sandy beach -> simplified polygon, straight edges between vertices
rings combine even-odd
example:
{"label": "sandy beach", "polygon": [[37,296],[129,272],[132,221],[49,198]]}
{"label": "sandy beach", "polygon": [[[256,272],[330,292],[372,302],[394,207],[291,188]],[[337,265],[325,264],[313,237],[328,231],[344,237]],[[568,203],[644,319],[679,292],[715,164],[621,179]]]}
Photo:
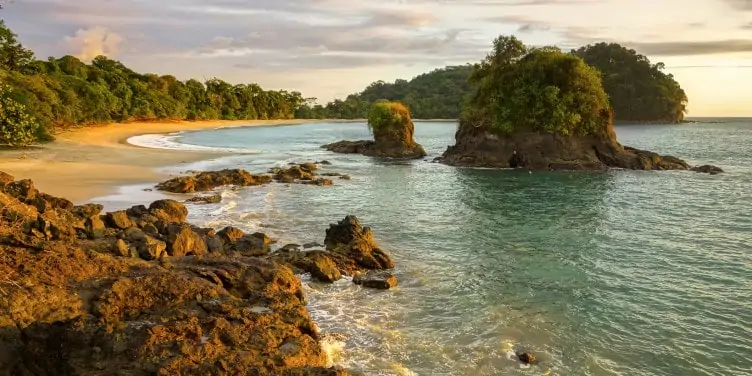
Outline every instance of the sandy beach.
{"label": "sandy beach", "polygon": [[187,151],[179,151],[144,148],[128,144],[126,140],[130,137],[143,134],[160,134],[188,130],[200,130],[234,126],[253,126],[295,124],[322,120],[285,120],[245,121],[213,121],[191,122],[186,121],[117,123],[73,129],[57,134],[55,142],[21,150],[0,150],[0,170],[10,174],[19,179],[32,179],[39,190],[54,195],[67,198],[75,203],[85,203],[91,198],[106,195],[113,192],[117,186],[153,182],[169,177],[155,170],[159,167],[174,165],[219,157],[228,154]]}

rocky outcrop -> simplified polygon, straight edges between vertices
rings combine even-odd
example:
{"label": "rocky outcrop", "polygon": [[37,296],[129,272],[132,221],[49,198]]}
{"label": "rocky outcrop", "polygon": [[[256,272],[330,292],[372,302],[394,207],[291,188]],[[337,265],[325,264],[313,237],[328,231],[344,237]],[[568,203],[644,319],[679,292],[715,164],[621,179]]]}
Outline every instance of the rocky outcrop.
{"label": "rocky outcrop", "polygon": [[[175,193],[190,193],[207,191],[226,186],[234,186],[241,187],[265,185],[273,182],[306,184],[322,186],[328,186],[333,185],[333,181],[321,176],[334,176],[330,173],[320,176],[313,172],[319,169],[318,165],[310,162],[295,164],[288,168],[272,168],[268,170],[268,174],[253,174],[241,169],[229,169],[214,171],[194,172],[195,175],[175,177],[159,184],[155,187],[159,190]],[[216,195],[194,197],[186,201],[196,203],[217,203],[221,201],[221,195]]]}
{"label": "rocky outcrop", "polygon": [[[0,375],[154,375],[158,374],[265,375],[348,375],[346,371],[329,367],[315,326],[307,312],[300,282],[285,264],[276,263],[267,253],[274,240],[262,233],[247,234],[230,226],[217,232],[185,223],[188,211],[182,203],[172,200],[158,200],[147,207],[139,204],[126,210],[103,213],[101,204],[77,205],[39,192],[30,180],[14,181],[12,177],[0,173],[0,332]],[[341,277],[340,265],[354,269],[373,264],[393,265],[379,253],[371,235],[352,219],[335,231],[337,241],[347,243],[337,252],[311,250],[305,256],[311,265],[306,267],[318,280],[335,281]]]}
{"label": "rocky outcrop", "polygon": [[663,156],[656,153],[623,146],[618,143],[612,126],[601,133],[585,136],[566,136],[545,132],[520,132],[504,135],[489,130],[489,125],[477,124],[462,120],[455,136],[456,144],[449,147],[437,161],[453,166],[499,168],[522,168],[530,170],[604,170],[610,168],[619,168],[639,170],[686,170],[691,167],[684,161],[674,156]]}
{"label": "rocky outcrop", "polygon": [[241,169],[225,169],[225,170],[201,172],[193,176],[177,177],[161,183],[157,185],[157,189],[175,193],[190,193],[211,190],[215,188],[228,185],[241,186],[241,187],[262,185],[271,182],[271,177],[268,175],[255,175]]}
{"label": "rocky outcrop", "polygon": [[409,109],[401,103],[393,102],[377,102],[372,105],[368,118],[368,126],[374,136],[374,140],[348,141],[341,141],[321,146],[330,151],[340,153],[355,153],[375,157],[384,157],[406,159],[416,159],[425,157],[426,153],[422,146],[414,141],[414,128]]}
{"label": "rocky outcrop", "polygon": [[[302,252],[299,245],[290,244],[281,248],[269,256],[273,260],[288,265],[299,273],[310,272],[313,278],[322,282],[330,283],[340,279],[344,275],[356,277],[364,272],[376,270],[385,270],[394,268],[394,263],[386,252],[380,249],[371,229],[367,227],[362,227],[356,216],[348,216],[336,224],[330,224],[330,228],[326,230],[325,244],[326,250],[309,248],[316,248],[317,244],[307,244]],[[384,288],[385,283],[391,287],[397,284],[396,278],[390,274],[369,274],[367,279],[359,278],[356,283],[373,288]],[[366,280],[370,282],[360,283]]]}

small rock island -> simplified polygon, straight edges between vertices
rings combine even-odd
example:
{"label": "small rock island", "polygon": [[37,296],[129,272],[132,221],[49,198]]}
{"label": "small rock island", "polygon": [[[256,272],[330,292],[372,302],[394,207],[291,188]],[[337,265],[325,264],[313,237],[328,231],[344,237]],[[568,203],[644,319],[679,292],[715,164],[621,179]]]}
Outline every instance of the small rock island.
{"label": "small rock island", "polygon": [[368,126],[375,140],[343,141],[321,146],[330,151],[341,153],[362,154],[367,156],[409,159],[416,159],[425,157],[426,153],[422,146],[414,141],[414,127],[409,109],[403,104],[398,102],[378,101],[371,106],[368,118]]}
{"label": "small rock island", "polygon": [[[480,63],[475,65],[470,81],[475,88],[460,119],[455,145],[449,147],[438,161],[453,166],[502,168],[523,168],[531,170],[604,170],[610,168],[619,168],[639,170],[687,170],[691,167],[682,159],[624,146],[617,141],[613,125],[613,113],[598,70],[573,54],[564,53],[555,47],[529,48],[514,37],[500,36],[494,42],[493,51]],[[717,168],[694,168],[697,172],[723,171]]]}

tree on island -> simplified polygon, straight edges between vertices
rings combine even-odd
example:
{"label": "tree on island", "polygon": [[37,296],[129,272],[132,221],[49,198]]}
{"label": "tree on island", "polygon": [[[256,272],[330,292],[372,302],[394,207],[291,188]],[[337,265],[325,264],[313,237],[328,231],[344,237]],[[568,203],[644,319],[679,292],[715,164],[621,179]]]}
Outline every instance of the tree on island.
{"label": "tree on island", "polygon": [[686,94],[671,74],[667,74],[662,71],[666,66],[662,63],[651,64],[648,58],[616,43],[602,43],[582,47],[571,52],[584,59],[586,63],[597,68],[602,73],[604,89],[609,95],[616,119],[625,121],[644,122],[658,122],[677,123],[682,121],[687,110],[688,99]]}
{"label": "tree on island", "polygon": [[492,52],[482,61],[475,65],[470,80],[474,87],[466,108],[461,116],[455,145],[449,147],[442,157],[443,162],[451,165],[484,167],[517,168],[521,167],[533,170],[568,170],[577,169],[598,170],[614,167],[649,170],[688,169],[688,165],[680,159],[621,146],[617,141],[612,122],[613,113],[598,71],[573,54],[561,52],[557,47],[528,48],[514,36],[500,36],[494,40]]}

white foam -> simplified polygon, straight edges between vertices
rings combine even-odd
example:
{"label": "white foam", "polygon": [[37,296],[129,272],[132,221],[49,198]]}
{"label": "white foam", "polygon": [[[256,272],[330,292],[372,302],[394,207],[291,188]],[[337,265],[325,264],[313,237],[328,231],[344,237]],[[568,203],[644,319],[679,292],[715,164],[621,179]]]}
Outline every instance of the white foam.
{"label": "white foam", "polygon": [[177,140],[185,133],[184,131],[167,134],[148,134],[133,136],[126,140],[129,144],[142,147],[160,149],[187,151],[208,152],[245,153],[243,154],[260,154],[261,152],[257,150],[240,148],[218,147],[205,146],[178,142]]}

